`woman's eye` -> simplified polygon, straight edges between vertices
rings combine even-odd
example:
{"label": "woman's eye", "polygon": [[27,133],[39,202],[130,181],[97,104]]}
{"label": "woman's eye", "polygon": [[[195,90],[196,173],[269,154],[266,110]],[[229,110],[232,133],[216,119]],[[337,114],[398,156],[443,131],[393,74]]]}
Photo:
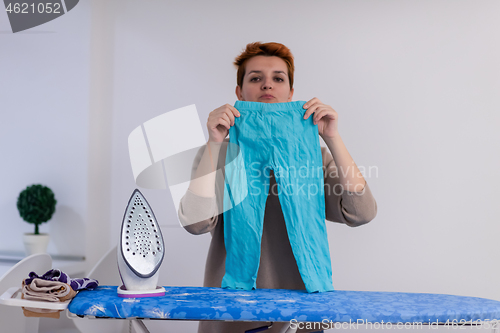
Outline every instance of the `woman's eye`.
{"label": "woman's eye", "polygon": [[261,78],[257,77],[254,77],[249,80],[251,81],[257,81]]}
{"label": "woman's eye", "polygon": [[276,77],[275,79],[280,82],[285,81],[280,77]]}

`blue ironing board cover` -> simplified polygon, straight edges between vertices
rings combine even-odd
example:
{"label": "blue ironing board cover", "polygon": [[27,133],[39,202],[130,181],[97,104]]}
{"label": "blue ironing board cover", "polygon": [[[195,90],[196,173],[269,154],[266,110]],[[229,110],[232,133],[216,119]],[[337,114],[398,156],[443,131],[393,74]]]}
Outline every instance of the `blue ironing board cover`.
{"label": "blue ironing board cover", "polygon": [[197,320],[217,320],[287,322],[294,319],[300,322],[320,322],[324,320],[335,322],[355,322],[359,319],[365,322],[404,323],[412,322],[433,323],[444,323],[448,320],[482,321],[500,319],[500,302],[489,299],[439,294],[361,291],[350,291],[338,290],[320,293],[309,293],[299,290],[273,289],[260,289],[249,291],[203,287],[166,287],[166,296],[146,298],[118,298],[116,286],[101,286],[92,291],[80,291],[69,305],[68,310],[77,315],[119,318],[147,318]]}

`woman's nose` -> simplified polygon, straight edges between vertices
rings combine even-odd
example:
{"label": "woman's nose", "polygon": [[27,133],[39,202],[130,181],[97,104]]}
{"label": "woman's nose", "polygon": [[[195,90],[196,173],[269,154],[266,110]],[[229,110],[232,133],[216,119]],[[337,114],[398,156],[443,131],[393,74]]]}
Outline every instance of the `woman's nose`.
{"label": "woman's nose", "polygon": [[262,88],[264,90],[272,89],[272,80],[266,79],[263,81]]}

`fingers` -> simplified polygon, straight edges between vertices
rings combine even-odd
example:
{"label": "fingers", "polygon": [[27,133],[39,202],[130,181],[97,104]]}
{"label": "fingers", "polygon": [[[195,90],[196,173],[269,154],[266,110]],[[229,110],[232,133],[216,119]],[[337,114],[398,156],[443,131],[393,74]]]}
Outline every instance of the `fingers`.
{"label": "fingers", "polygon": [[320,100],[318,98],[314,97],[314,98],[305,103],[304,102],[303,108],[307,109],[309,108],[315,104],[322,104]]}
{"label": "fingers", "polygon": [[240,113],[235,107],[228,104],[225,105],[228,106],[228,107],[232,112],[234,115],[234,116],[239,117],[240,115]]}
{"label": "fingers", "polygon": [[319,99],[315,97],[313,98],[307,102],[305,103],[303,107],[306,109],[310,107],[312,105],[318,102],[321,103]]}
{"label": "fingers", "polygon": [[304,119],[308,119],[311,114],[315,112],[316,112],[317,109],[323,105],[319,99],[315,97],[314,98],[307,102],[303,105],[303,108],[307,109],[303,117]]}
{"label": "fingers", "polygon": [[[222,113],[219,119],[219,124],[229,124],[229,126],[233,126],[234,124],[234,116],[231,115],[233,114]],[[228,129],[230,128],[228,127],[227,127]]]}
{"label": "fingers", "polygon": [[222,107],[221,106],[222,112],[221,117],[223,117],[229,121],[230,125],[230,126],[234,126],[234,123],[235,117],[239,117],[240,115],[239,111],[235,108],[232,106],[228,104],[227,104]]}
{"label": "fingers", "polygon": [[223,118],[229,120],[231,126],[235,125],[234,124],[235,116],[232,110],[228,109],[225,109],[223,114],[222,115]]}
{"label": "fingers", "polygon": [[235,108],[229,104],[225,104],[211,112],[207,123],[208,127],[214,129],[220,125],[224,127],[229,130],[231,126],[234,126],[235,117],[240,117],[240,112]]}
{"label": "fingers", "polygon": [[328,111],[325,109],[318,109],[315,113],[313,117],[313,123],[316,124],[318,123],[320,119],[324,117],[324,116],[328,114]]}
{"label": "fingers", "polygon": [[308,119],[311,115],[311,114],[319,112],[323,105],[318,103],[319,104],[314,104],[308,108],[304,115],[304,119]]}
{"label": "fingers", "polygon": [[224,126],[228,131],[232,125],[231,124],[227,119],[221,118],[220,118],[217,126],[221,125]]}
{"label": "fingers", "polygon": [[224,117],[220,117],[207,121],[207,128],[210,130],[214,130],[221,126],[229,130],[231,124],[230,120],[226,118],[223,116]]}

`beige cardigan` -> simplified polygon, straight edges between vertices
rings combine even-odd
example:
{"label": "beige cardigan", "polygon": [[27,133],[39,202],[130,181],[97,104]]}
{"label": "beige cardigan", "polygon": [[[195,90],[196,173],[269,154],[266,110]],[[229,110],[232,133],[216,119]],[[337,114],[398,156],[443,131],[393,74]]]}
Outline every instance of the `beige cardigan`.
{"label": "beige cardigan", "polygon": [[[269,195],[266,203],[261,248],[261,255],[256,284],[258,288],[305,290],[288,238],[284,218],[277,194],[278,190],[272,169],[269,190]],[[216,182],[216,197],[209,198],[199,196],[188,190],[181,200],[178,212],[179,218],[185,229],[190,233],[196,235],[210,232],[212,236],[207,258],[203,286],[208,287],[220,287],[225,271],[226,252],[224,242],[224,224],[220,200],[216,200],[224,191],[217,185],[221,182]],[[324,167],[325,198],[326,220],[333,222],[343,223],[351,227],[356,227],[367,223],[376,217],[377,205],[368,185],[360,192],[340,191],[340,185],[335,163],[331,154],[327,148],[321,147],[322,158]],[[265,325],[267,323],[200,321],[199,332],[229,333],[240,332]],[[223,177],[227,146],[223,145],[220,151],[218,161],[218,168],[222,170]],[[206,147],[206,145],[199,149],[192,166],[192,176],[194,175]],[[271,329],[263,332],[279,332],[284,323],[275,323]],[[296,332],[310,332],[307,330],[299,330]],[[203,216],[213,216],[203,220]],[[229,141],[228,137],[225,142]]]}

